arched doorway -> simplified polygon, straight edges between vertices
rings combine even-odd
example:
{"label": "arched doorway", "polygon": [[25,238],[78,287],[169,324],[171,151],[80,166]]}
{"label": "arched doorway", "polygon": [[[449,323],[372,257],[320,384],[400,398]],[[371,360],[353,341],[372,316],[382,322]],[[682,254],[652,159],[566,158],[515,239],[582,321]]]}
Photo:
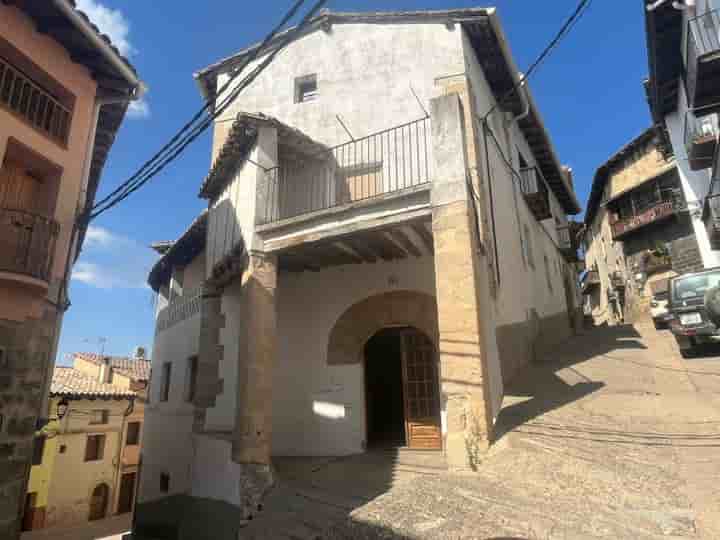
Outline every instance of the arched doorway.
{"label": "arched doorway", "polygon": [[103,483],[95,487],[90,500],[89,517],[90,521],[100,520],[105,518],[107,510],[109,498],[109,487]]}
{"label": "arched doorway", "polygon": [[417,329],[409,327],[383,328],[369,339],[364,347],[367,439],[368,448],[407,446],[411,448],[432,449],[442,449],[442,438],[440,416],[439,382],[436,350],[429,338]]}

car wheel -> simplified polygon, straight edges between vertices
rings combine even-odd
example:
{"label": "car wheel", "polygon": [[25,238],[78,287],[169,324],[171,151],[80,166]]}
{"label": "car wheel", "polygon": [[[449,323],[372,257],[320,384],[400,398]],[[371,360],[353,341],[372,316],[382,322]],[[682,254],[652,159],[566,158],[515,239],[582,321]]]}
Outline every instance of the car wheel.
{"label": "car wheel", "polygon": [[663,326],[661,322],[657,320],[653,320],[654,326],[656,330],[660,330],[664,327]]}

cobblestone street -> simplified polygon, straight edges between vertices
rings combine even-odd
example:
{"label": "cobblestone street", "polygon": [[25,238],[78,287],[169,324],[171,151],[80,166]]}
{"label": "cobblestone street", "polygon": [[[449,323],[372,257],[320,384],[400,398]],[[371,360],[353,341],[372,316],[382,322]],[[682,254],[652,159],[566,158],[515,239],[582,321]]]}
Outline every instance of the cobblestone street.
{"label": "cobblestone street", "polygon": [[[288,481],[267,504],[265,514],[246,529],[246,538],[358,538],[537,539],[570,540],[588,538],[641,539],[720,538],[720,403],[720,359],[711,355],[685,362],[680,357],[670,333],[645,325],[595,329],[567,343],[555,356],[529,370],[509,388],[498,424],[500,436],[476,475],[454,475],[438,470],[428,455],[400,453],[311,462],[280,463],[280,471]],[[333,520],[338,520],[330,531],[322,530]]]}

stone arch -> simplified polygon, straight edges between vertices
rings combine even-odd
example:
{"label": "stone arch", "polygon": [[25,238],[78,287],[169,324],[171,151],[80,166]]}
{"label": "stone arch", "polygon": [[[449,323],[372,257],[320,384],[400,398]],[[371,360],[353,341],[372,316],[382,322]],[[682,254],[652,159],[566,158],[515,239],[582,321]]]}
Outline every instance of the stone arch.
{"label": "stone arch", "polygon": [[110,487],[105,483],[99,483],[94,489],[90,498],[89,513],[88,521],[94,521],[103,519],[106,517],[110,498]]}
{"label": "stone arch", "polygon": [[332,365],[342,365],[362,363],[364,347],[367,341],[381,329],[394,326],[409,326],[418,329],[431,339],[437,349],[439,338],[437,312],[437,304],[434,297],[425,293],[407,290],[389,292],[369,297],[351,306],[338,319],[330,332],[327,353],[327,364]]}

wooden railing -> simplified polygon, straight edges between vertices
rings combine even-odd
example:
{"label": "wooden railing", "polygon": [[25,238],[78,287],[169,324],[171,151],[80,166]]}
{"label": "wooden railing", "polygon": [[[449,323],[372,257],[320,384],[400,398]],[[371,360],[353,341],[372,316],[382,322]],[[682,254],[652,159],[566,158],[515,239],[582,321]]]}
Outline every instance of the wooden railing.
{"label": "wooden railing", "polygon": [[431,138],[429,117],[392,128],[337,146],[319,154],[283,161],[282,156],[280,166],[267,172],[264,189],[266,194],[265,203],[260,220],[262,224],[270,223],[359,201],[370,199],[416,187],[431,181],[430,148]]}
{"label": "wooden railing", "polygon": [[171,327],[200,313],[201,307],[201,288],[188,292],[170,302],[167,306],[162,309],[158,315],[156,325],[156,332],[161,332]]}
{"label": "wooden railing", "polygon": [[539,221],[552,217],[549,200],[549,190],[542,174],[538,167],[526,167],[520,169],[519,173],[521,190],[533,213]]}
{"label": "wooden railing", "polygon": [[55,98],[20,71],[12,66],[0,57],[0,105],[23,118],[26,122],[44,133],[52,139],[64,145],[67,144],[71,115],[70,110],[65,107]]}
{"label": "wooden railing", "polygon": [[24,275],[49,282],[56,242],[59,231],[59,225],[53,220],[44,216],[34,214],[21,210],[0,208],[0,271]]}

